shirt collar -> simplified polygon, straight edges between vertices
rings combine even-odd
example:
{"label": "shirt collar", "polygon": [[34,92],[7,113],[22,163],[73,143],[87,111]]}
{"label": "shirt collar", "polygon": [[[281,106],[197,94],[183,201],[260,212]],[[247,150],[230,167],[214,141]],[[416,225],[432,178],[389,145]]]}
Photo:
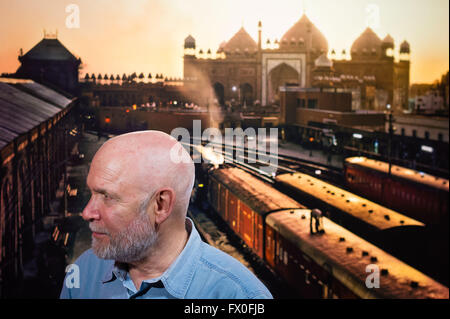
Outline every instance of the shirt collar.
{"label": "shirt collar", "polygon": [[[194,275],[199,260],[202,253],[201,237],[195,227],[193,222],[190,218],[186,218],[186,229],[190,232],[188,240],[185,246],[180,254],[165,272],[158,278],[153,278],[148,281],[152,282],[160,280],[164,284],[164,288],[173,296],[176,298],[184,298]],[[105,283],[113,281],[118,278],[123,282],[127,277],[127,271],[117,263],[111,262],[111,265],[108,267],[102,282]]]}

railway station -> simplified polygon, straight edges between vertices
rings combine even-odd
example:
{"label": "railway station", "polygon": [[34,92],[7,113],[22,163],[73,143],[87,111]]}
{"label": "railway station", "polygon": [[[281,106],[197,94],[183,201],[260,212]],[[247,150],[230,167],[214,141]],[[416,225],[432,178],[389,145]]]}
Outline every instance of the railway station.
{"label": "railway station", "polygon": [[[269,18],[255,20],[253,28],[244,23],[233,33],[234,24],[227,26],[230,37],[214,50],[201,49],[203,34],[195,37],[193,25],[183,25],[183,33],[177,34],[177,48],[165,51],[166,68],[178,62],[182,76],[163,75],[161,69],[129,73],[125,67],[140,59],[127,48],[127,63],[118,58],[109,70],[85,49],[86,43],[69,35],[70,28],[59,34],[46,32],[28,51],[18,50],[13,58],[18,62],[0,75],[0,299],[69,299],[73,298],[180,299],[197,295],[207,299],[327,299],[449,299],[449,258],[448,71],[431,85],[412,83],[415,62],[410,54],[420,42],[396,31],[361,24],[355,32],[343,32],[351,46],[337,55],[332,34],[318,14],[301,9],[274,39]],[[146,274],[139,273],[150,259],[157,266]],[[167,238],[170,230],[174,236],[164,243],[160,238]],[[178,61],[167,62],[176,51]],[[128,260],[128,255],[145,257]],[[103,58],[110,62],[106,48]]]}

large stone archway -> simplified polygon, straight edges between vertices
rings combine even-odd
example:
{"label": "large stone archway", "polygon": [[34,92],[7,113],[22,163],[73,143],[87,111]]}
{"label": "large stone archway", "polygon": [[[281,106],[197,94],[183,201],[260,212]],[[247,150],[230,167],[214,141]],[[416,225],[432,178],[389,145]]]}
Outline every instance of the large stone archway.
{"label": "large stone archway", "polygon": [[298,72],[293,68],[285,63],[282,63],[275,68],[271,70],[269,74],[268,89],[268,101],[270,104],[279,102],[279,88],[282,86],[300,86],[299,76]]}
{"label": "large stone archway", "polygon": [[[261,77],[262,75],[261,96],[261,101],[262,105],[269,105],[271,102],[269,97],[271,88],[274,84],[271,80],[271,72],[281,66],[281,68],[273,74],[285,70],[289,79],[293,74],[293,72],[287,71],[289,68],[297,73],[297,78],[295,82],[301,87],[305,87],[306,79],[306,63],[305,65],[306,57],[305,53],[283,53],[272,52],[268,53],[263,53],[262,58],[262,70]],[[293,81],[293,78],[286,81],[282,85]]]}
{"label": "large stone archway", "polygon": [[253,103],[253,88],[249,83],[245,83],[240,85],[240,102],[243,106],[245,102],[246,106],[254,104]]}
{"label": "large stone archway", "polygon": [[224,87],[221,83],[217,82],[213,85],[215,96],[219,105],[223,106],[225,103],[225,91]]}

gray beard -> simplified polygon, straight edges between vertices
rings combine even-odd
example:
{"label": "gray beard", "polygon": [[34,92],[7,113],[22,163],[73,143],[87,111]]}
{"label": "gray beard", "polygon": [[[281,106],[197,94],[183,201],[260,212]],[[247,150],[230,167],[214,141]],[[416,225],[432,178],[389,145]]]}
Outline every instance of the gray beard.
{"label": "gray beard", "polygon": [[138,216],[122,231],[112,236],[110,234],[110,244],[104,244],[99,240],[93,237],[92,246],[93,251],[99,258],[106,259],[110,259],[124,263],[129,263],[143,260],[147,255],[150,248],[154,246],[158,238],[158,235],[151,223],[150,219],[147,213],[141,211]]}

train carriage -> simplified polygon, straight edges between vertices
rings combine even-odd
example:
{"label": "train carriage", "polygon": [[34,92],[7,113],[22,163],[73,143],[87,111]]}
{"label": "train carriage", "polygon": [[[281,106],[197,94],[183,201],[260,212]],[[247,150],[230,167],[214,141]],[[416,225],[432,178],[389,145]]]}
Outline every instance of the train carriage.
{"label": "train carriage", "polygon": [[362,234],[372,234],[377,232],[400,227],[415,227],[422,228],[426,225],[421,222],[370,201],[338,187],[306,174],[295,172],[297,173],[281,174],[276,177],[277,187],[284,191],[295,198],[299,198],[310,206],[316,206],[332,214],[332,218]]}
{"label": "train carriage", "polygon": [[[272,233],[276,234],[274,247],[277,247],[275,267],[306,296],[316,298],[393,298],[400,299],[423,298],[448,298],[448,288],[352,233],[341,226],[326,218],[323,219],[325,233],[321,235],[311,235],[309,225],[309,210],[301,210],[275,212],[267,216],[266,227],[272,229]],[[369,274],[379,271],[379,287],[376,281],[368,280]],[[368,287],[366,281],[374,285],[373,289]]]}
{"label": "train carriage", "polygon": [[[279,210],[287,207],[296,208],[301,207],[300,204],[289,197],[279,192],[274,193],[274,189],[269,185],[245,172],[236,168],[214,170],[211,174],[209,181],[210,188],[209,195],[214,208],[233,230],[237,234],[241,237],[248,246],[256,252],[260,258],[263,258],[264,251],[262,242],[264,238],[263,227],[264,215],[270,212]],[[214,202],[217,197],[219,202]]]}
{"label": "train carriage", "polygon": [[400,259],[417,268],[443,283],[448,283],[448,273],[446,266],[448,262],[448,255],[443,253],[442,244],[436,245],[436,235],[427,229],[423,223],[335,186],[306,174],[298,173],[282,174],[276,177],[277,187],[308,207],[319,208],[328,214],[330,218],[356,234],[378,246]]}
{"label": "train carriage", "polygon": [[445,224],[448,230],[449,210],[448,194],[449,192],[449,180],[420,172],[407,168],[394,165],[391,166],[391,174],[389,174],[389,164],[384,162],[362,157],[352,157],[345,160],[345,178],[347,186],[352,190],[361,194],[377,202],[392,208],[405,214],[428,225],[441,225]]}
{"label": "train carriage", "polygon": [[[303,297],[310,298],[448,298],[448,288],[442,285],[375,246],[328,219],[324,218],[325,234],[310,235],[310,211],[296,201],[267,184],[247,173],[236,168],[216,169],[210,173],[209,188],[209,198],[214,209],[221,217],[226,215],[219,210],[226,208],[228,216],[225,220],[236,233],[250,248]],[[380,269],[380,288],[368,288],[366,284],[368,264]],[[237,201],[236,206],[222,205],[218,202],[222,195],[217,192],[226,193],[225,199],[231,196]],[[238,220],[237,228],[232,226],[232,220]],[[230,207],[236,211],[229,212]]]}

